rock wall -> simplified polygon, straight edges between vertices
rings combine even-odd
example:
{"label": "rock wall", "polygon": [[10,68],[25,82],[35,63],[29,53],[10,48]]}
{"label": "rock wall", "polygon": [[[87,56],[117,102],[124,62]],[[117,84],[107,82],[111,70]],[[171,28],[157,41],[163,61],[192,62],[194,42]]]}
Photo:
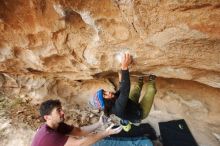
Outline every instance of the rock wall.
{"label": "rock wall", "polygon": [[67,78],[74,80],[84,79],[92,79],[94,75],[106,72],[117,72],[119,64],[118,58],[122,52],[128,51],[134,56],[134,65],[131,71],[142,73],[152,72],[158,76],[166,78],[177,78],[187,80],[192,80],[200,82],[216,88],[220,87],[220,28],[220,0],[205,0],[201,1],[191,0],[180,1],[176,0],[157,1],[139,0],[92,0],[88,1],[84,0],[73,1],[63,0],[33,0],[29,1],[15,0],[1,0],[0,11],[0,71],[5,73],[22,74],[42,74]]}
{"label": "rock wall", "polygon": [[[157,128],[156,124],[160,121],[183,118],[188,121],[193,133],[201,146],[219,146],[220,132],[219,104],[220,86],[220,0],[124,0],[0,0],[0,114],[5,115],[6,107],[2,104],[2,98],[6,97],[13,101],[17,99],[30,100],[30,104],[36,105],[44,99],[59,97],[64,103],[84,105],[95,90],[100,87],[114,91],[117,86],[116,82],[122,54],[129,51],[133,57],[133,64],[130,69],[131,75],[139,75],[152,73],[158,76],[158,93],[155,98],[154,106],[148,120]],[[8,146],[12,144],[2,137],[1,132],[7,126],[1,126],[0,131],[0,140],[4,139],[4,144]],[[8,123],[0,119],[0,123]],[[24,141],[20,141],[20,145],[24,145]],[[137,78],[133,76],[132,81]],[[32,114],[26,112],[27,116]],[[9,120],[14,118],[9,116]]]}

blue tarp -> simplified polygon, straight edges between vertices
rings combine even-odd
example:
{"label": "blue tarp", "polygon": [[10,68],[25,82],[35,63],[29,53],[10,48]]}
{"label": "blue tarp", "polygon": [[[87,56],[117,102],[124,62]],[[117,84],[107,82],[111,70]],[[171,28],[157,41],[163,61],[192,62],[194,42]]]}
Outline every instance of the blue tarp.
{"label": "blue tarp", "polygon": [[104,139],[103,139],[94,144],[93,146],[153,146],[153,145],[150,139],[149,139],[145,137],[109,137]]}

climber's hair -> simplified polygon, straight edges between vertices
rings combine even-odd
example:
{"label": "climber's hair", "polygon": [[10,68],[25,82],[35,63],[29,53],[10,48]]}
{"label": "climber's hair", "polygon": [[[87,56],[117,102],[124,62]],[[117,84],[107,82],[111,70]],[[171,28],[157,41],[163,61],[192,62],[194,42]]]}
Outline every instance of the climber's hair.
{"label": "climber's hair", "polygon": [[58,100],[46,100],[48,101],[43,101],[45,102],[41,103],[40,108],[40,114],[42,118],[46,115],[50,115],[53,109],[57,107],[61,107],[61,102]]}

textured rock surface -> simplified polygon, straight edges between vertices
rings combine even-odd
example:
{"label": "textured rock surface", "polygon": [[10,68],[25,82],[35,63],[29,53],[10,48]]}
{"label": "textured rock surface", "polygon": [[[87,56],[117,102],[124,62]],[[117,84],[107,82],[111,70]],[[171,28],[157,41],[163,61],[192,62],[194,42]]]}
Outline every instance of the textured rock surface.
{"label": "textured rock surface", "polygon": [[[158,84],[160,91],[156,97],[154,109],[150,116],[151,122],[179,118],[184,118],[188,120],[195,136],[202,146],[219,146],[220,128],[219,108],[220,82],[220,0],[167,0],[161,1],[155,0],[37,0],[0,0],[0,93],[12,100],[18,98],[31,100],[31,104],[36,104],[48,97],[60,97],[64,102],[81,104],[87,102],[89,96],[98,88],[103,86],[107,89],[116,90],[111,82],[115,82],[116,73],[119,69],[120,60],[123,52],[130,52],[133,56],[134,62],[130,70],[132,74],[143,74],[154,73],[159,77]],[[206,133],[203,128],[211,129]],[[1,123],[6,123],[4,117]],[[0,140],[2,131],[0,126]],[[25,145],[22,141],[20,145]]]}
{"label": "textured rock surface", "polygon": [[49,74],[54,77],[59,76],[66,77],[77,80],[80,79],[91,79],[94,75],[105,71],[114,72],[118,69],[118,65],[117,56],[124,51],[128,51],[134,56],[135,64],[131,71],[146,72],[152,72],[161,77],[170,78],[177,78],[197,81],[213,87],[220,88],[220,4],[219,0],[207,0],[199,1],[193,0],[187,1],[169,0],[165,1],[129,0],[105,0],[101,1],[93,0],[88,1],[84,0],[75,1],[61,0],[54,1],[34,0],[30,1],[14,0],[1,0],[0,11],[0,68],[1,72],[20,74],[30,74],[34,73]]}

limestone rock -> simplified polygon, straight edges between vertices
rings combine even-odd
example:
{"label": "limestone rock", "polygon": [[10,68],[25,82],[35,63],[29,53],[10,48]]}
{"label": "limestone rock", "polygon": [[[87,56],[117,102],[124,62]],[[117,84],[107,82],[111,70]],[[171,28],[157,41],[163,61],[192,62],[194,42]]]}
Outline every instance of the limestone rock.
{"label": "limestone rock", "polygon": [[93,78],[93,76],[107,71],[113,73],[117,71],[119,67],[119,63],[116,58],[117,55],[126,49],[134,56],[134,64],[131,71],[145,73],[150,72],[165,78],[176,78],[196,81],[216,88],[220,88],[220,40],[220,19],[219,1],[206,0],[204,1],[155,1],[137,0],[133,1],[129,0],[108,0],[100,1],[94,0],[86,1],[82,0],[78,1],[59,0],[43,1],[37,0],[31,1],[13,0],[5,1],[1,1],[0,16],[0,24],[1,28],[0,39],[0,71],[3,72],[17,74],[31,74],[36,73],[45,74],[49,74],[54,77],[57,76],[74,80],[83,79],[87,80]]}

